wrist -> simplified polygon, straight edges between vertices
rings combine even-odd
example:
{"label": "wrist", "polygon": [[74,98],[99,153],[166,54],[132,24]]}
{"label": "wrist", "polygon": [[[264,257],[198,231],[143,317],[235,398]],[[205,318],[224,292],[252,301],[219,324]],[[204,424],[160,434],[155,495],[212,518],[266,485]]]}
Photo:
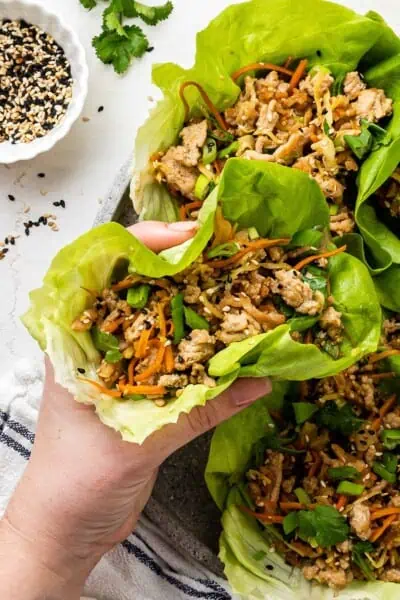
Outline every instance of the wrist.
{"label": "wrist", "polygon": [[79,600],[85,581],[92,567],[85,561],[73,560],[69,553],[57,543],[51,543],[47,540],[39,539],[31,539],[24,536],[5,516],[0,523],[0,597],[4,600],[66,600]]}

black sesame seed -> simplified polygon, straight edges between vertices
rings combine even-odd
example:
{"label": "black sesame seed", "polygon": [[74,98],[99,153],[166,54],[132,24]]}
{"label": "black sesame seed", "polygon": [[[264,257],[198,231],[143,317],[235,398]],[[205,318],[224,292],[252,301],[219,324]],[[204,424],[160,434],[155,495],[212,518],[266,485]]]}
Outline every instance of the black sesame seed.
{"label": "black sesame seed", "polygon": [[151,47],[147,48],[147,52],[149,52],[149,53],[153,51],[154,49],[154,47],[153,46],[149,46]]}
{"label": "black sesame seed", "polygon": [[13,236],[10,240],[11,245],[15,245],[15,239]]}
{"label": "black sesame seed", "polygon": [[275,568],[271,565],[266,565],[266,569],[270,571],[271,571]]}
{"label": "black sesame seed", "polygon": [[26,228],[25,231],[25,235],[28,236],[30,235],[30,231],[29,228]]}
{"label": "black sesame seed", "polygon": [[53,204],[55,207],[59,207],[60,206],[60,202],[59,201],[55,201],[54,203],[53,201]]}
{"label": "black sesame seed", "polygon": [[104,111],[104,106],[99,106],[98,108],[98,112],[100,113]]}
{"label": "black sesame seed", "polygon": [[42,220],[43,225],[47,225],[48,222],[46,217],[43,217],[43,222]]}
{"label": "black sesame seed", "polygon": [[5,254],[9,252],[9,249],[7,248],[3,248],[2,251],[3,254]]}
{"label": "black sesame seed", "polygon": [[178,363],[183,364],[184,362],[184,360],[182,356],[180,355],[178,355],[177,359]]}
{"label": "black sesame seed", "polygon": [[152,325],[151,322],[147,321],[145,321],[144,324],[145,329],[151,329]]}
{"label": "black sesame seed", "polygon": [[316,53],[319,58],[320,56],[321,58],[322,54],[321,50],[317,50]]}
{"label": "black sesame seed", "polygon": [[80,374],[84,374],[86,373],[85,369],[81,368],[77,368],[77,370]]}
{"label": "black sesame seed", "polygon": [[40,178],[45,178],[46,174],[42,172],[41,172],[36,175]]}
{"label": "black sesame seed", "polygon": [[8,237],[6,237],[4,241],[7,246],[9,242],[9,241]]}
{"label": "black sesame seed", "polygon": [[62,208],[66,208],[66,204],[64,200],[60,200],[60,203],[59,203]]}
{"label": "black sesame seed", "polygon": [[11,194],[8,194],[8,199],[11,201],[15,201],[15,196]]}

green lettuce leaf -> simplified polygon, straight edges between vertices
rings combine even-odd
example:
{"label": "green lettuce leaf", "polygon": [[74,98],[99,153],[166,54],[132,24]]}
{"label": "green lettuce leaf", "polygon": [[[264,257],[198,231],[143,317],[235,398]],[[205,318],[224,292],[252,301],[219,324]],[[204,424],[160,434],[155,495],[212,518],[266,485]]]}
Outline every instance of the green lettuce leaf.
{"label": "green lettuce leaf", "polygon": [[[276,164],[233,158],[227,162],[219,187],[219,200],[223,208],[224,216],[233,223],[237,223],[240,229],[256,226],[259,235],[272,238],[285,237],[291,237],[296,233],[317,227],[321,230],[325,229],[329,222],[329,212],[327,204],[318,184],[303,172]],[[288,198],[292,198],[294,202],[288,202]],[[301,200],[296,203],[295,199]]]}
{"label": "green lettuce leaf", "polygon": [[380,219],[375,207],[375,198],[374,194],[391,175],[400,162],[400,46],[397,54],[371,68],[365,74],[366,81],[372,87],[383,88],[388,96],[394,100],[393,109],[393,116],[387,130],[392,139],[391,143],[373,152],[362,165],[358,179],[358,193],[355,214],[357,224],[372,256],[371,268],[377,267],[381,270],[388,269],[393,263],[400,264],[400,241],[397,235]]}
{"label": "green lettuce leaf", "polygon": [[[311,67],[320,64],[330,69],[336,77],[356,68],[362,58],[366,56],[368,66],[374,65],[374,58],[381,60],[388,55],[393,43],[387,32],[387,26],[379,19],[361,16],[340,5],[322,0],[304,0],[297,2],[290,0],[275,0],[266,4],[265,0],[251,0],[227,8],[202,31],[198,33],[195,64],[191,69],[186,70],[171,62],[153,67],[153,81],[161,90],[163,97],[139,131],[135,146],[135,160],[132,193],[136,209],[142,219],[164,219],[166,214],[172,219],[176,210],[176,200],[171,197],[164,186],[154,182],[148,159],[153,153],[164,150],[175,143],[184,123],[184,110],[179,95],[179,88],[184,81],[193,80],[199,83],[220,111],[234,104],[241,90],[231,79],[231,74],[242,66],[259,61],[266,61],[281,64],[290,56],[308,59]],[[195,89],[187,89],[185,93],[193,115],[199,115],[201,104],[199,94]]]}

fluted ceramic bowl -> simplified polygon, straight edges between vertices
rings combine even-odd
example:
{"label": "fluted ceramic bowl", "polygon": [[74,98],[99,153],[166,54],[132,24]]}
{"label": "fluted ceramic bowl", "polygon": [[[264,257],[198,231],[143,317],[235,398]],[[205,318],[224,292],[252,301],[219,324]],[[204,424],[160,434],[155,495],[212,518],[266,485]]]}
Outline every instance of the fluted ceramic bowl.
{"label": "fluted ceramic bowl", "polygon": [[51,35],[62,48],[70,64],[73,80],[73,88],[72,99],[65,114],[57,125],[44,136],[28,143],[19,143],[13,144],[9,141],[0,143],[0,164],[8,164],[23,160],[31,159],[40,154],[49,150],[70,131],[72,125],[81,113],[87,93],[88,81],[88,69],[84,49],[75,32],[57,15],[49,11],[39,4],[26,0],[0,0],[0,19],[23,20],[37,26],[45,32]]}

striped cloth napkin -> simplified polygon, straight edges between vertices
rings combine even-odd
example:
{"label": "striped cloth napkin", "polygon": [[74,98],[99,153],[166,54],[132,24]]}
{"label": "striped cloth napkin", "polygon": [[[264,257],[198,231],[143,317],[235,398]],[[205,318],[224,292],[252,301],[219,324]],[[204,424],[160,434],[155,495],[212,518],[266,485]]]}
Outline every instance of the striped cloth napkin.
{"label": "striped cloth napkin", "polygon": [[[165,536],[143,515],[137,528],[126,540],[103,558],[88,579],[83,600],[233,600],[226,582],[216,577],[196,562],[181,555],[171,546]],[[17,364],[14,372],[3,375],[0,380],[0,509],[3,513],[10,497],[28,461],[34,439],[34,434],[43,382],[43,369],[41,364],[21,360]]]}

